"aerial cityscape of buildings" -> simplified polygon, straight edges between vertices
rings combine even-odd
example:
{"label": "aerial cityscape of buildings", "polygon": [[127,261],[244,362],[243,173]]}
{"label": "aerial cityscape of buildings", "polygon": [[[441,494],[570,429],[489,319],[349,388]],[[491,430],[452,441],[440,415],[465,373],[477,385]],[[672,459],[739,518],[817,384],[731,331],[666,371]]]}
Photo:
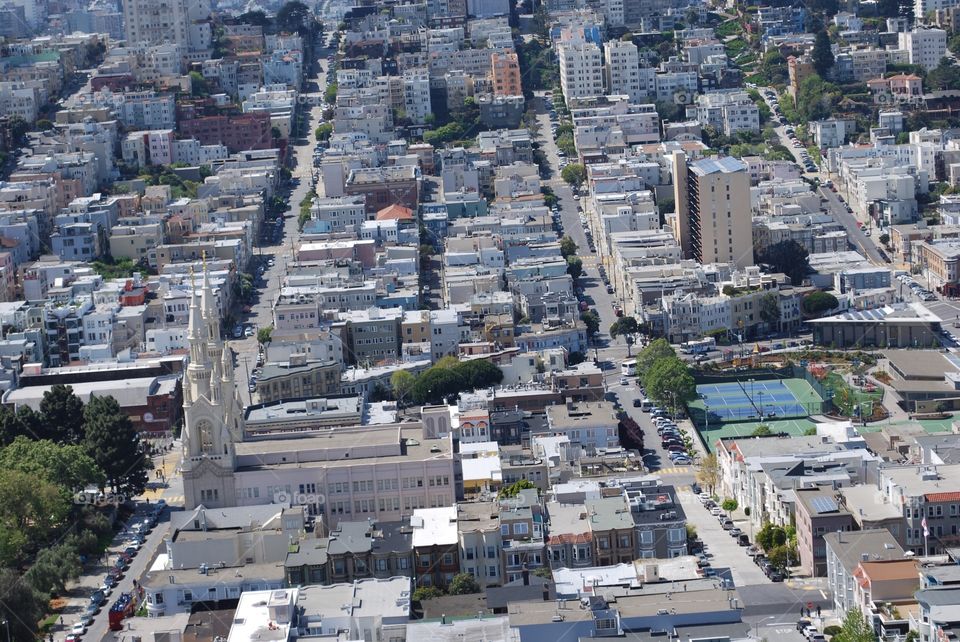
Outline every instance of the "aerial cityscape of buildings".
{"label": "aerial cityscape of buildings", "polygon": [[563,642],[609,638],[680,641],[949,642],[960,634],[960,27],[960,0],[736,3],[711,0],[419,0],[238,3],[232,0],[0,0],[0,555],[0,616],[9,641],[244,642],[299,640]]}

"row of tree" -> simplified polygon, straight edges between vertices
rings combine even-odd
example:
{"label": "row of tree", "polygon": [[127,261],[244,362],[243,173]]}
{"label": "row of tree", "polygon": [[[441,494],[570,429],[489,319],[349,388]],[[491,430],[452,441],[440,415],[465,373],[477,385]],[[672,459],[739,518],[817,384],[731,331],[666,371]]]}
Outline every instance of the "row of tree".
{"label": "row of tree", "polygon": [[87,502],[77,500],[85,489],[106,489],[130,497],[144,492],[150,463],[135,427],[113,397],[94,397],[85,405],[73,392],[71,387],[57,384],[44,394],[37,412],[24,405],[16,410],[0,406],[0,590],[0,615],[10,623],[11,639],[35,640],[40,619],[48,609],[47,599],[64,591],[66,582],[79,576],[84,556],[97,556],[103,551],[102,543],[112,531],[112,518]]}
{"label": "row of tree", "polygon": [[462,392],[486,388],[500,383],[503,379],[503,373],[498,366],[484,359],[479,359],[461,362],[456,357],[446,356],[421,374],[414,375],[404,370],[395,372],[391,377],[390,382],[394,399],[402,404],[411,403],[416,405],[445,403],[448,399],[456,396]]}

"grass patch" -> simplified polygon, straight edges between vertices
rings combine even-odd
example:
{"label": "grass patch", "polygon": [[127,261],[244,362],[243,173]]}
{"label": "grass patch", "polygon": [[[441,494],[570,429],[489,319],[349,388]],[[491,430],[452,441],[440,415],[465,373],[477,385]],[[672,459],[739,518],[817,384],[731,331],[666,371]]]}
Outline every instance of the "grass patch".
{"label": "grass patch", "polygon": [[732,19],[718,25],[715,29],[715,32],[718,38],[722,38],[740,34],[744,32],[742,26],[736,19]]}

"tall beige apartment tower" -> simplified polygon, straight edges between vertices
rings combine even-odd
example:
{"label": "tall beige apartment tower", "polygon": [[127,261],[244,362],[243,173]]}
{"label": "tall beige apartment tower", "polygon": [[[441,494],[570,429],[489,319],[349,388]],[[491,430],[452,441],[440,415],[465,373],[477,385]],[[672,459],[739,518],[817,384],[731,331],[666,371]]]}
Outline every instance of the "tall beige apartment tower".
{"label": "tall beige apartment tower", "polygon": [[711,158],[689,161],[683,152],[674,152],[673,157],[673,174],[676,214],[670,221],[685,257],[703,263],[729,263],[741,268],[754,264],[752,236],[752,217],[750,205],[750,185],[747,167],[743,162],[732,157]]}

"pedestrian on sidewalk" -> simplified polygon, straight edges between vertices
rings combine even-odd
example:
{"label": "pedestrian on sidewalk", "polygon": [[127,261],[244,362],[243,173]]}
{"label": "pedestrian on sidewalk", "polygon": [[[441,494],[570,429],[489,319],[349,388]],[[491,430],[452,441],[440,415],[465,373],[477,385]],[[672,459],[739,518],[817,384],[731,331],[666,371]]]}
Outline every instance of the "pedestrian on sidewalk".
{"label": "pedestrian on sidewalk", "polygon": [[818,619],[819,618],[821,617],[821,607],[818,605],[816,609]]}

